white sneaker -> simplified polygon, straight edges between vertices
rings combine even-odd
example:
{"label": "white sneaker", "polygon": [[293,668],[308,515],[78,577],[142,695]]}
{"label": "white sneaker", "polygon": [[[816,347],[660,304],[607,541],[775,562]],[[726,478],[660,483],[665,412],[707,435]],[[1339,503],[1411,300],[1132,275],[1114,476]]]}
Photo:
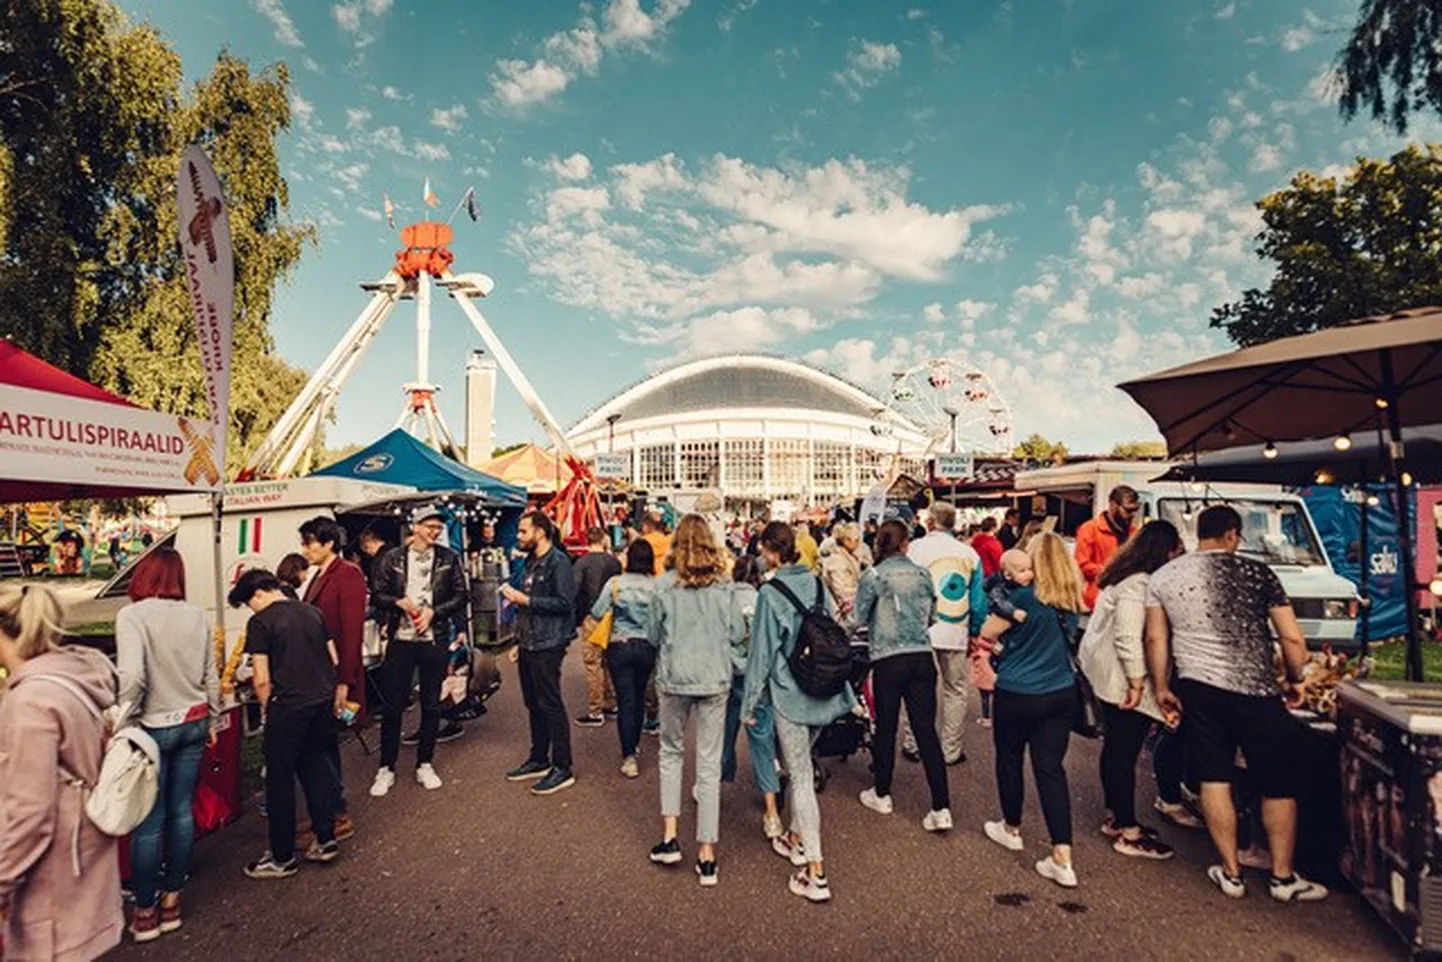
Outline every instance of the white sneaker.
{"label": "white sneaker", "polygon": [[1269,881],[1270,894],[1275,900],[1283,902],[1309,902],[1324,900],[1329,895],[1328,888],[1309,880],[1294,872],[1288,881],[1272,877]]}
{"label": "white sneaker", "polygon": [[371,797],[380,798],[386,796],[394,785],[396,780],[395,772],[387,767],[380,767],[377,772],[369,793]]}
{"label": "white sneaker", "polygon": [[769,818],[763,818],[763,836],[769,840],[775,839],[783,835],[785,831],[782,821],[778,818],[773,819]]}
{"label": "white sneaker", "polygon": [[1037,873],[1064,888],[1074,888],[1078,886],[1078,882],[1074,867],[1071,863],[1064,865],[1056,862],[1052,856],[1037,862],[1035,866]]}
{"label": "white sneaker", "polygon": [[801,868],[807,866],[808,862],[802,843],[798,841],[793,844],[785,834],[772,839],[772,849],[780,856],[786,859],[795,867]]}
{"label": "white sneaker", "polygon": [[954,826],[952,815],[948,809],[930,811],[923,819],[923,828],[930,832],[942,832],[951,830]]}
{"label": "white sneaker", "polygon": [[894,812],[892,796],[878,796],[873,786],[861,792],[859,798],[862,805],[878,814],[890,815]]}
{"label": "white sneaker", "polygon": [[1010,831],[1003,821],[989,821],[984,824],[984,832],[989,839],[1006,849],[1016,852],[1024,850],[1024,845],[1019,831],[1015,832]]}
{"label": "white sneaker", "polygon": [[434,770],[432,764],[423,764],[418,766],[415,773],[416,781],[428,790],[436,790],[441,788],[443,783]]}
{"label": "white sneaker", "polygon": [[1213,865],[1208,868],[1207,876],[1228,898],[1240,899],[1246,896],[1246,885],[1240,876],[1234,878],[1227,875],[1223,866],[1219,865]]}
{"label": "white sneaker", "polygon": [[791,892],[814,903],[818,903],[830,901],[831,893],[827,880],[823,877],[812,877],[806,869],[789,878],[788,887]]}
{"label": "white sneaker", "polygon": [[620,772],[624,777],[634,779],[639,777],[639,768],[636,756],[632,755],[625,758],[620,768]]}

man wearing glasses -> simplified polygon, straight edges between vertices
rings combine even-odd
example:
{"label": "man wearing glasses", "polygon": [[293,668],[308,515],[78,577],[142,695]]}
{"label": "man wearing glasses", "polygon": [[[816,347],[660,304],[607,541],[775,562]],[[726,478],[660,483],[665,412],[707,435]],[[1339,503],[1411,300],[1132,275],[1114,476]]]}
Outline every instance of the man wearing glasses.
{"label": "man wearing glasses", "polygon": [[415,780],[430,791],[443,786],[432,765],[440,720],[439,698],[448,660],[448,649],[455,620],[467,602],[462,560],[457,553],[436,543],[445,530],[444,514],[432,504],[417,508],[411,515],[412,537],[407,545],[388,551],[375,565],[371,581],[371,600],[388,643],[384,664],[387,692],[383,711],[380,767],[370,790],[372,797],[385,797],[396,781],[395,770],[401,742],[401,724],[413,676],[419,673],[421,720]]}
{"label": "man wearing glasses", "polygon": [[1108,509],[1094,519],[1083,524],[1076,533],[1075,556],[1086,582],[1084,598],[1089,611],[1094,607],[1098,593],[1097,580],[1102,570],[1134,531],[1141,508],[1137,492],[1131,486],[1119,485],[1110,491]]}

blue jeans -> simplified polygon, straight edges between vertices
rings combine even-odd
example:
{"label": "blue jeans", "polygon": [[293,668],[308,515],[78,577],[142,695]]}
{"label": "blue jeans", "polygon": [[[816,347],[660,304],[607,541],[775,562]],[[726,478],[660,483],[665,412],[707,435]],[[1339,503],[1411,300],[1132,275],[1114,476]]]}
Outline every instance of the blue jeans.
{"label": "blue jeans", "polygon": [[616,692],[617,726],[623,758],[636,755],[645,716],[645,693],[656,659],[656,649],[645,639],[622,639],[614,641],[606,648],[605,659]]}
{"label": "blue jeans", "polygon": [[[749,752],[758,790],[764,794],[778,794],[780,790],[780,778],[776,769],[776,740],[770,704],[757,704],[754,714],[756,725],[746,728]],[[735,675],[727,704],[722,764],[722,782],[735,782],[737,765],[735,744],[741,725],[740,711],[744,694],[745,677]]]}
{"label": "blue jeans", "polygon": [[151,908],[156,905],[160,891],[179,893],[189,872],[194,839],[193,800],[209,726],[207,719],[146,731],[154,738],[160,751],[157,803],[131,837],[130,857],[132,877],[131,885],[138,908]]}

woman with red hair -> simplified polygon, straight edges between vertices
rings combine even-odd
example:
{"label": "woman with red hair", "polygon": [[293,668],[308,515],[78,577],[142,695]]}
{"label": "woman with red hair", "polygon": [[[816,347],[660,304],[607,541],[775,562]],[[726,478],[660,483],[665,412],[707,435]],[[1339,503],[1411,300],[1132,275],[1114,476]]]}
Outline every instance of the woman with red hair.
{"label": "woman with red hair", "polygon": [[157,548],[140,561],[132,577],[129,593],[132,602],[117,615],[116,634],[122,721],[135,720],[152,736],[160,749],[159,796],[149,815],[132,835],[130,853],[135,909],[129,929],[137,942],[149,941],[181,927],[180,892],[189,871],[194,835],[192,803],[205,745],[214,739],[212,728],[220,709],[217,664],[210,645],[211,632],[204,610],[186,601],[183,558],[172,548]]}

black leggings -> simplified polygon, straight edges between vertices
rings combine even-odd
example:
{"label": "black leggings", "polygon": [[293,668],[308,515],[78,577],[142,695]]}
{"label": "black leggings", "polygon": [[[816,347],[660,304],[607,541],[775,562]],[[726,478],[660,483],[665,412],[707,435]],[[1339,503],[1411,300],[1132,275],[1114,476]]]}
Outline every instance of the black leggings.
{"label": "black leggings", "polygon": [[1139,711],[1125,710],[1118,706],[1102,702],[1101,708],[1105,726],[1105,734],[1100,757],[1100,771],[1106,809],[1112,813],[1114,826],[1119,829],[1137,828],[1135,770],[1144,743],[1154,720]]}
{"label": "black leggings", "polygon": [[876,702],[876,737],[873,743],[876,794],[883,797],[890,795],[894,765],[900,705],[905,702],[930,789],[932,810],[939,811],[950,807],[947,771],[936,729],[937,695],[937,672],[931,651],[921,651],[888,657],[874,662],[871,669],[873,691]]}
{"label": "black leggings", "polygon": [[1070,845],[1072,841],[1070,799],[1064,760],[1077,710],[1077,688],[1071,687],[1060,691],[1038,695],[1017,694],[999,689],[995,692],[993,728],[996,776],[1003,816],[1009,826],[1021,825],[1024,798],[1023,759],[1029,747],[1034,775],[1047,828],[1053,845]]}

